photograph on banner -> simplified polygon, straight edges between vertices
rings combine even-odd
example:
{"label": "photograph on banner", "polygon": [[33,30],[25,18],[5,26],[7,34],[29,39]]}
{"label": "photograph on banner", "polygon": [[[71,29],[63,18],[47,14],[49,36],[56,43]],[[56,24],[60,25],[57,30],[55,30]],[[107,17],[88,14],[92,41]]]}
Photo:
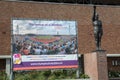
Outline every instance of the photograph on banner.
{"label": "photograph on banner", "polygon": [[[13,46],[12,45],[13,53],[13,62],[15,70],[30,69],[45,69],[45,67],[48,68],[72,68],[77,67],[77,55],[78,51],[77,46],[77,41],[76,22],[74,21],[66,21],[50,20],[46,20],[24,19],[13,19],[12,22],[13,36],[12,40]],[[69,62],[72,61],[73,61],[73,65]],[[76,66],[73,66],[74,65]]]}

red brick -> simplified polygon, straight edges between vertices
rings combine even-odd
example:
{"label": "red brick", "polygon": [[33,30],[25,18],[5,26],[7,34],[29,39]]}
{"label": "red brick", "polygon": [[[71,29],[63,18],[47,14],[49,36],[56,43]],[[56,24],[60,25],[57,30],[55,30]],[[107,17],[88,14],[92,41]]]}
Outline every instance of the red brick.
{"label": "red brick", "polygon": [[[79,53],[88,53],[94,50],[95,48],[95,43],[93,33],[93,28],[91,19],[92,17],[93,10],[92,6],[88,5],[72,4],[74,5],[66,4],[55,4],[49,3],[51,4],[46,3],[42,3],[22,2],[14,2],[0,1],[0,45],[1,43],[0,50],[0,54],[5,55],[10,54],[11,52],[10,45],[11,35],[10,37],[11,31],[11,19],[14,18],[28,18],[52,20],[75,20],[77,21],[78,33],[78,41]],[[120,36],[119,38],[120,30],[120,17],[120,7],[116,6],[117,7],[109,6],[98,6],[97,8],[97,12],[98,12],[103,23],[103,27],[104,33],[102,40],[102,48],[108,51],[106,52],[112,54],[116,53],[120,53]],[[5,32],[6,32],[6,34],[2,34]]]}

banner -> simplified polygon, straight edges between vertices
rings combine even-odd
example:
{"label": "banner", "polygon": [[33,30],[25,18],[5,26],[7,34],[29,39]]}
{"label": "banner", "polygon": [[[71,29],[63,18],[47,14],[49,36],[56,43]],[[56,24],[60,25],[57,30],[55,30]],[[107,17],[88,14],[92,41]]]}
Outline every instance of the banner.
{"label": "banner", "polygon": [[12,47],[13,55],[12,53],[13,59],[13,69],[14,71],[19,70],[23,70],[46,69],[55,69],[74,68],[78,68],[78,60],[77,37],[76,26],[76,22],[74,21],[64,21],[50,20],[46,20],[22,19],[14,19],[12,20],[13,36],[12,41],[13,45]]}

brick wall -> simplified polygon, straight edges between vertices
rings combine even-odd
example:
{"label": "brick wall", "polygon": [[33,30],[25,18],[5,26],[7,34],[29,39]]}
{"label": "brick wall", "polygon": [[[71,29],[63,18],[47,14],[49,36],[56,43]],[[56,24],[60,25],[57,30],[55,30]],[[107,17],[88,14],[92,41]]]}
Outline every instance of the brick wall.
{"label": "brick wall", "polygon": [[[0,1],[0,45],[0,55],[9,55],[11,52],[10,46],[11,24],[11,18],[35,18],[39,19],[56,20],[75,20],[77,21],[78,33],[78,41],[79,53],[88,53],[94,50],[95,48],[94,37],[93,32],[93,28],[91,20],[92,15],[93,11],[92,6],[88,5],[80,5],[73,4],[75,5],[63,4],[55,4],[49,3],[51,4],[46,3],[42,3],[22,2],[14,2]],[[120,36],[119,38],[120,30],[120,17],[120,8],[119,6],[115,7],[111,6],[98,6],[97,8],[97,12],[98,12],[103,23],[104,37],[103,35],[102,44],[102,48],[108,51],[106,52],[108,53],[120,53]]]}

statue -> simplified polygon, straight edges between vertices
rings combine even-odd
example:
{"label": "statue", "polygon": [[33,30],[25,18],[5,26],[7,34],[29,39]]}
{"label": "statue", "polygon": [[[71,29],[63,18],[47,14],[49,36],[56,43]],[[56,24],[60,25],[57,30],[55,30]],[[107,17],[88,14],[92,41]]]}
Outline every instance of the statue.
{"label": "statue", "polygon": [[97,51],[101,50],[101,39],[103,34],[102,23],[100,19],[99,21],[99,16],[96,12],[96,6],[92,7],[94,8],[93,16],[92,20],[94,29],[94,35],[95,39],[96,49]]}

